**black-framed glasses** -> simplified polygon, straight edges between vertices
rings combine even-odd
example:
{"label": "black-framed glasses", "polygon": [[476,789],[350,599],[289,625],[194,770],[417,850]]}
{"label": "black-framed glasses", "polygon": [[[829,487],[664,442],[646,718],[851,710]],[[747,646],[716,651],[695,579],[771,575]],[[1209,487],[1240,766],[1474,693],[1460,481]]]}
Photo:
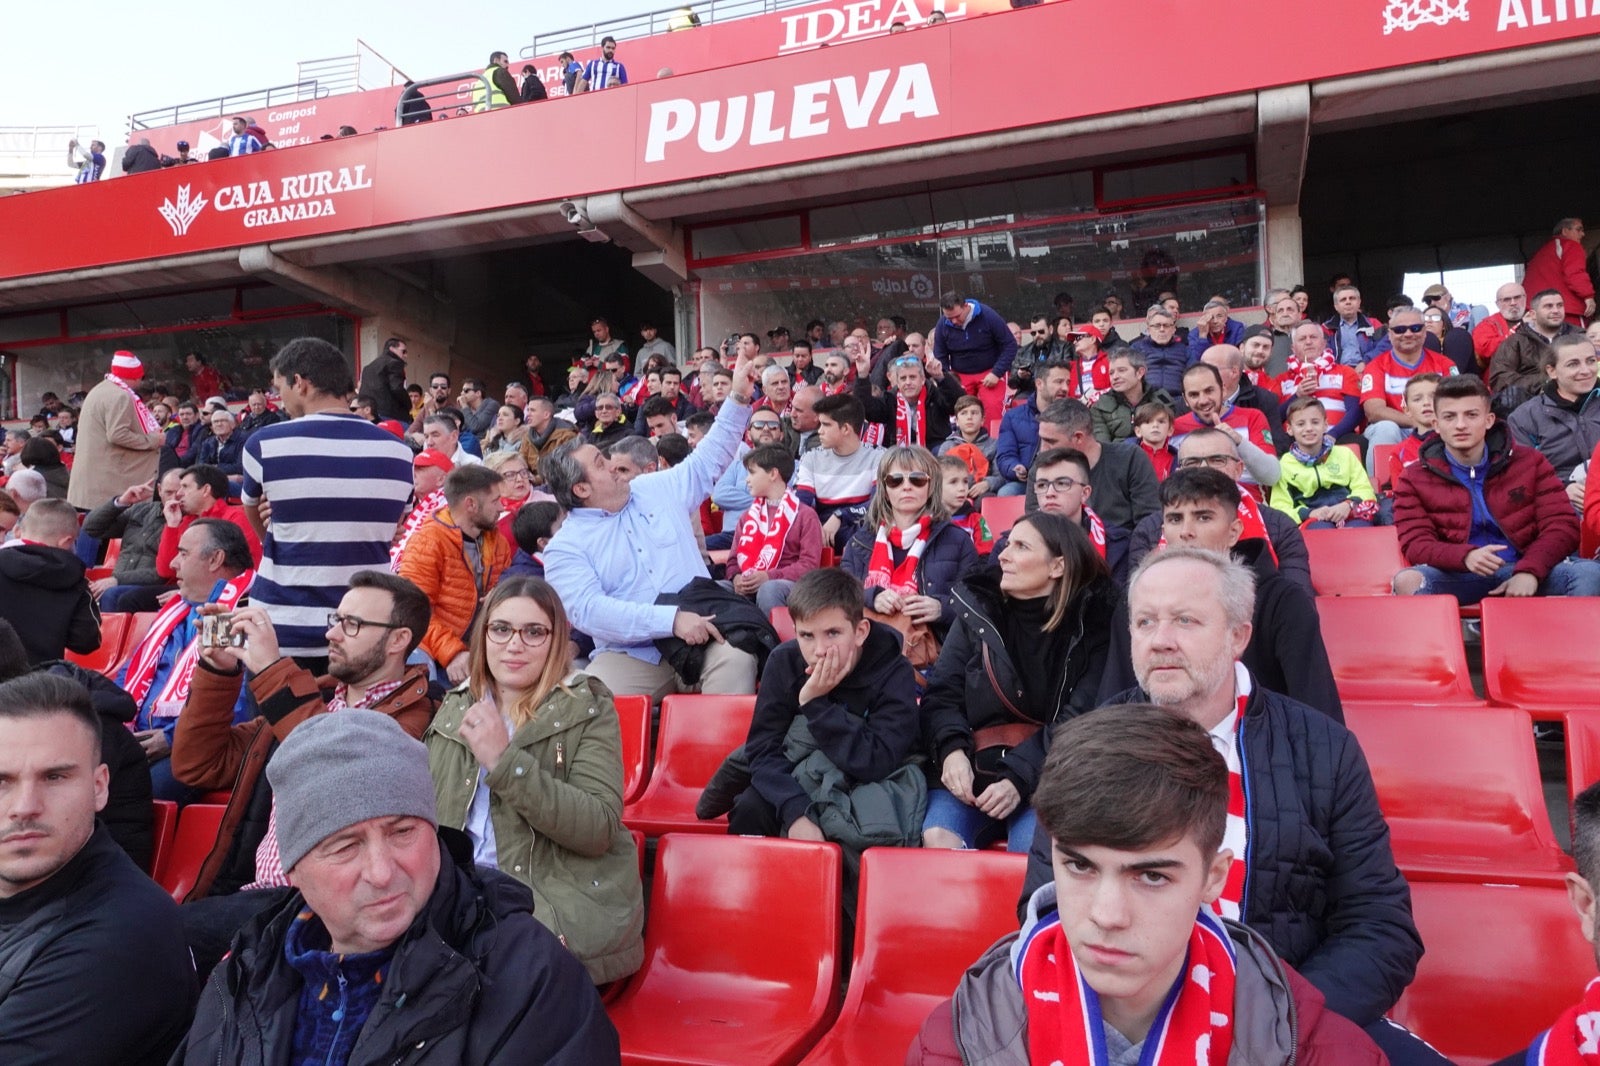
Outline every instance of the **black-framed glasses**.
{"label": "black-framed glasses", "polygon": [[492,643],[498,645],[507,645],[515,634],[525,646],[531,648],[541,647],[549,641],[552,631],[550,627],[537,623],[515,626],[503,621],[491,621],[485,627],[485,636]]}
{"label": "black-framed glasses", "polygon": [[1409,333],[1420,333],[1426,328],[1422,322],[1408,325],[1390,325],[1388,330],[1392,333],[1402,334]]}
{"label": "black-framed glasses", "polygon": [[1181,459],[1175,464],[1181,469],[1192,469],[1203,466],[1218,469],[1226,468],[1232,463],[1240,461],[1238,455],[1220,453],[1204,456],[1193,456]]}
{"label": "black-framed glasses", "polygon": [[340,628],[347,637],[352,638],[358,637],[363,627],[370,626],[387,629],[404,628],[396,623],[382,622],[364,619],[351,615],[345,615],[337,613],[329,613],[327,617],[327,628],[331,630],[336,627]]}
{"label": "black-framed glasses", "polygon": [[891,489],[897,489],[907,482],[916,487],[925,487],[931,483],[931,477],[925,472],[911,472],[909,473],[889,473],[884,476],[884,484]]}
{"label": "black-framed glasses", "polygon": [[1036,494],[1040,495],[1049,494],[1064,494],[1075,488],[1085,486],[1089,483],[1069,477],[1064,476],[1052,479],[1036,478],[1033,483]]}

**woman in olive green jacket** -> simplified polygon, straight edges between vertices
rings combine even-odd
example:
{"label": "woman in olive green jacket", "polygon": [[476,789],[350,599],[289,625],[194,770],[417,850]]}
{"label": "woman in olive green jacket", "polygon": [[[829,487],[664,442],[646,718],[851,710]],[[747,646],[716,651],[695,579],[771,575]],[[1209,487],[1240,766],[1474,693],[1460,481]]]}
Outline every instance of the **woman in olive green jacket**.
{"label": "woman in olive green jacket", "polygon": [[535,916],[559,936],[601,985],[635,973],[642,961],[643,895],[634,840],[620,820],[623,775],[619,723],[610,691],[598,680],[571,669],[570,625],[555,590],[538,578],[512,578],[499,584],[482,608],[472,637],[469,681],[448,693],[425,737],[437,795],[439,823],[462,828],[472,839],[477,863],[493,866],[531,887],[535,897]]}

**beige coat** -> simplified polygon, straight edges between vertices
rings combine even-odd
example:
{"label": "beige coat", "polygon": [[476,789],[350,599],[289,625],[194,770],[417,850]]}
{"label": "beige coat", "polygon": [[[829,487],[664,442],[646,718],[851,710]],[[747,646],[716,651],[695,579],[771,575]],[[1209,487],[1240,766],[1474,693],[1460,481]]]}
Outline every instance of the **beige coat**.
{"label": "beige coat", "polygon": [[156,477],[164,434],[159,431],[148,433],[143,432],[132,400],[125,391],[109,380],[102,380],[89,391],[80,411],[75,442],[75,456],[67,498],[77,509],[88,510],[100,506],[135,484],[152,481]]}

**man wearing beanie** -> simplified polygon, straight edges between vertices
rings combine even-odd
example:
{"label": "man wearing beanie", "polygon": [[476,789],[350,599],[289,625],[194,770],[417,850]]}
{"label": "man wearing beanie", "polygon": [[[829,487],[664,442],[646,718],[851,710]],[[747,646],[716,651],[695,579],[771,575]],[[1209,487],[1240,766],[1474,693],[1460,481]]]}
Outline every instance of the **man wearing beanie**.
{"label": "man wearing beanie", "polygon": [[619,1064],[618,1038],[582,965],[533,916],[529,889],[494,869],[473,866],[471,845],[460,832],[438,826],[425,747],[385,714],[354,710],[312,718],[295,730],[274,753],[266,772],[276,798],[280,852],[295,894],[245,927],[212,975],[188,1039],[174,1061],[197,1064],[286,1061],[340,1064],[403,1058],[411,1063]]}
{"label": "man wearing beanie", "polygon": [[76,439],[76,455],[68,489],[68,501],[81,511],[91,510],[120,495],[131,485],[154,481],[164,436],[157,421],[133,387],[143,379],[143,363],[130,351],[117,351],[107,376],[89,391],[79,412]]}

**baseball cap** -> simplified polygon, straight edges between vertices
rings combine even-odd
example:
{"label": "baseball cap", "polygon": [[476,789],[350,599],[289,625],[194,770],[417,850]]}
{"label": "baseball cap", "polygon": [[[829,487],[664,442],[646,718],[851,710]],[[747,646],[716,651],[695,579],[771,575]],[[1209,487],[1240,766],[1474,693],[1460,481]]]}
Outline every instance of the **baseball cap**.
{"label": "baseball cap", "polygon": [[1424,290],[1423,296],[1424,300],[1442,296],[1447,290],[1444,285],[1435,283]]}
{"label": "baseball cap", "polygon": [[1091,324],[1085,324],[1076,326],[1070,331],[1069,336],[1075,337],[1090,336],[1100,342],[1104,341],[1104,335],[1099,328]]}
{"label": "baseball cap", "polygon": [[790,332],[785,326],[779,326],[767,331],[766,336],[771,339],[781,336],[785,337],[790,336]]}
{"label": "baseball cap", "polygon": [[1254,337],[1261,336],[1272,337],[1272,333],[1271,328],[1263,324],[1256,324],[1248,327],[1244,330],[1240,338],[1240,344]]}
{"label": "baseball cap", "polygon": [[424,449],[415,456],[413,462],[414,467],[430,467],[435,468],[447,474],[453,470],[453,462],[449,457],[434,449]]}
{"label": "baseball cap", "polygon": [[185,140],[178,140],[175,146],[179,149],[188,149],[190,146],[189,142]]}

